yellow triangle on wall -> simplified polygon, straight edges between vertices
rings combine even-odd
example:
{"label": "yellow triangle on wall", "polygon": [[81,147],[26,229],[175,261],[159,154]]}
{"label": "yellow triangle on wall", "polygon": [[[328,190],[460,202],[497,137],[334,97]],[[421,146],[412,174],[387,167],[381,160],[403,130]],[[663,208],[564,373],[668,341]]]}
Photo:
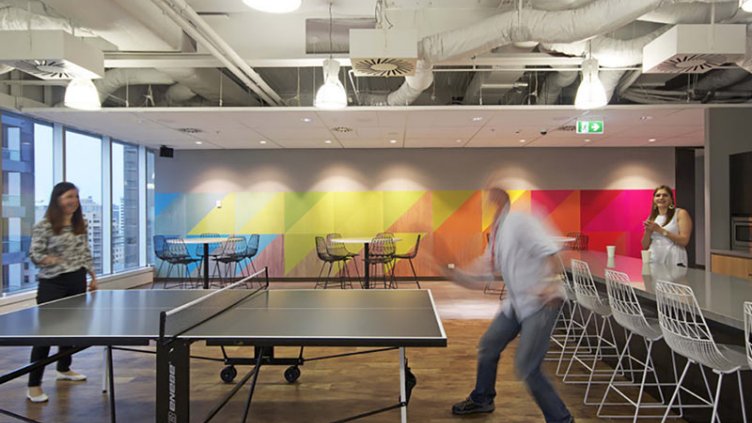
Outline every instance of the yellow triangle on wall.
{"label": "yellow triangle on wall", "polygon": [[254,193],[238,193],[238,233],[280,234],[284,233],[285,218],[284,199],[284,193],[252,192]]}
{"label": "yellow triangle on wall", "polygon": [[199,235],[203,233],[208,233],[231,234],[235,233],[236,197],[236,193],[228,193],[221,201],[221,207],[215,207],[210,210],[208,214],[203,217],[189,232],[190,235]]}

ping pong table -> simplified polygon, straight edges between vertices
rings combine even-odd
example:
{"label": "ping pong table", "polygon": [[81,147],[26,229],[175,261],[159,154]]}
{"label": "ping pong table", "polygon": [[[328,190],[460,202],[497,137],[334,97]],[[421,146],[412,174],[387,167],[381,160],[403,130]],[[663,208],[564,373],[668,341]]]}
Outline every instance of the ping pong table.
{"label": "ping pong table", "polygon": [[[227,382],[226,371],[236,364],[254,364],[253,368],[209,414],[203,421],[210,421],[227,401],[252,378],[242,422],[248,415],[257,378],[262,365],[291,365],[284,377],[293,382],[300,374],[299,366],[305,362],[302,351],[307,346],[339,346],[382,347],[371,352],[399,349],[400,394],[398,403],[376,410],[366,412],[338,421],[348,421],[396,408],[401,409],[401,421],[406,422],[410,391],[416,382],[407,365],[405,348],[410,347],[445,347],[447,339],[430,292],[425,290],[269,290],[264,287],[255,290],[235,289],[251,277],[220,290],[148,290],[96,291],[47,303],[0,316],[0,345],[26,346],[47,345],[76,345],[80,349],[91,346],[108,347],[111,420],[115,421],[115,402],[112,372],[112,349],[118,346],[149,345],[150,341],[156,341],[156,422],[184,423],[190,420],[190,345],[197,341],[206,341],[208,346],[252,345],[254,357],[241,360],[227,358],[222,378]],[[300,357],[282,358],[274,356],[275,346],[300,346]],[[27,373],[34,367],[60,358],[58,354],[43,362],[35,363],[0,377],[0,383]],[[361,354],[357,352],[323,358]],[[3,409],[3,414],[20,417]]]}

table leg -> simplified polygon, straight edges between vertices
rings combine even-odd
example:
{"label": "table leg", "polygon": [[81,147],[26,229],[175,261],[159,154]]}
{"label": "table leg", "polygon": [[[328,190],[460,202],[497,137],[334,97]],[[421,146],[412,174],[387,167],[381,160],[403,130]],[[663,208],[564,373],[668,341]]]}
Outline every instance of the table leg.
{"label": "table leg", "polygon": [[203,247],[203,255],[204,253],[203,262],[203,289],[209,289],[209,244],[204,242]]}
{"label": "table leg", "polygon": [[399,350],[400,358],[399,362],[400,368],[400,401],[403,405],[400,407],[401,415],[401,423],[407,423],[407,403],[406,380],[406,376],[405,347],[400,347]]}
{"label": "table leg", "polygon": [[364,243],[364,254],[365,258],[364,262],[365,266],[364,273],[364,289],[369,289],[370,287],[370,266],[368,262],[369,256],[369,243]]}

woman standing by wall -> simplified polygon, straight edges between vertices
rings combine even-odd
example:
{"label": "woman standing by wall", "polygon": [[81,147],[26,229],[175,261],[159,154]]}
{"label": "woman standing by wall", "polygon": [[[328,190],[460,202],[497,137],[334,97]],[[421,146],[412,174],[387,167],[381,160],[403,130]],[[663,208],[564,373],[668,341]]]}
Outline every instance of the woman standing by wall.
{"label": "woman standing by wall", "polygon": [[[61,182],[54,186],[44,218],[33,227],[31,245],[29,253],[31,259],[39,268],[39,281],[37,293],[37,303],[39,304],[86,292],[86,274],[90,274],[89,290],[95,290],[97,285],[87,233],[87,225],[80,206],[78,189],[73,183]],[[48,397],[41,388],[44,366],[30,373],[29,377],[27,397],[32,402],[47,402]],[[57,380],[85,381],[86,376],[69,369],[73,358],[69,355],[59,360],[57,364]],[[48,357],[50,346],[32,347],[31,362],[35,362]],[[71,347],[59,346],[59,351],[63,352]]]}
{"label": "woman standing by wall", "polygon": [[692,231],[692,219],[687,211],[676,207],[672,191],[669,187],[663,185],[654,190],[651,213],[644,223],[645,230],[642,242],[642,249],[651,251],[651,262],[674,266],[682,266],[686,267],[688,263],[686,247],[689,242]]}

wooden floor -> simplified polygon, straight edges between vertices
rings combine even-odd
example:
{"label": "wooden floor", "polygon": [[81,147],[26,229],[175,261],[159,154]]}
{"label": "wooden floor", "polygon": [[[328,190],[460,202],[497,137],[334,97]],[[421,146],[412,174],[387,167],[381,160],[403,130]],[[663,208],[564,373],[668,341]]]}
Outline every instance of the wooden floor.
{"label": "wooden floor", "polygon": [[[333,360],[312,361],[301,367],[302,375],[296,384],[287,384],[283,378],[284,367],[264,367],[260,374],[249,421],[264,422],[327,422],[398,402],[399,390],[398,355],[396,350]],[[449,339],[449,348],[408,349],[409,364],[418,380],[408,411],[409,420],[413,422],[456,422],[462,419],[451,415],[450,408],[452,404],[465,398],[474,385],[476,343],[499,305],[498,296],[463,289],[446,282],[425,282],[424,287],[432,290]],[[58,382],[54,380],[54,366],[48,367],[43,386],[51,398],[47,404],[32,404],[25,400],[25,377],[0,386],[0,407],[45,422],[109,422],[108,397],[101,393],[102,350],[91,348],[75,356],[73,368],[89,376],[88,382]],[[154,355],[115,351],[115,365],[118,421],[131,423],[154,421]],[[513,356],[516,342],[502,357],[497,388],[496,410],[493,414],[463,418],[475,422],[538,422],[544,419],[521,382],[514,377]],[[192,421],[201,421],[216,400],[232,387],[219,380],[220,363],[193,360],[192,365]],[[596,417],[596,408],[582,405],[584,386],[564,385],[554,377],[555,384],[578,423],[602,421]],[[0,372],[4,373],[25,364],[30,348],[1,348]],[[214,421],[236,421],[241,414],[248,390],[243,388]],[[312,348],[306,350],[305,357],[312,357],[365,349],[341,348]],[[365,422],[399,422],[399,411],[391,411],[361,420]],[[219,356],[218,349],[194,344],[193,355]],[[277,283],[271,289],[311,287],[311,284]],[[294,355],[298,349],[282,348],[277,356]],[[247,349],[232,348],[232,356],[248,353]],[[545,365],[548,375],[553,373],[552,362]],[[0,414],[0,422],[15,421]]]}

